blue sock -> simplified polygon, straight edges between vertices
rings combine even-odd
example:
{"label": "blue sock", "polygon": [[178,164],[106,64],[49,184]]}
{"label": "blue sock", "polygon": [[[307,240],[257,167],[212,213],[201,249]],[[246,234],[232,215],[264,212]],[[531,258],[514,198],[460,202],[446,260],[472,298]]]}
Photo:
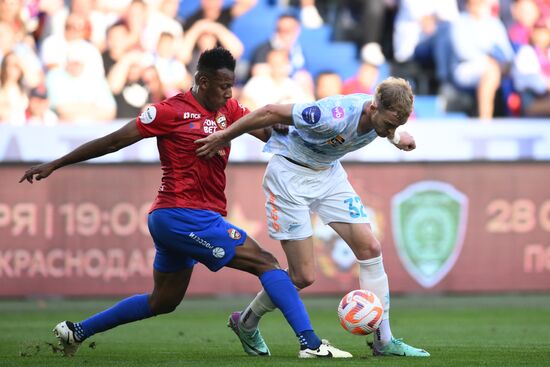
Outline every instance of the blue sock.
{"label": "blue sock", "polygon": [[313,328],[304,305],[299,297],[298,293],[288,274],[284,271],[279,269],[275,269],[265,272],[260,276],[260,280],[265,290],[271,299],[274,305],[278,307],[282,312],[284,316],[300,340],[301,347],[316,349],[320,346],[321,342],[317,335],[313,332]]}
{"label": "blue sock", "polygon": [[153,316],[148,303],[149,294],[141,294],[132,296],[121,301],[110,308],[99,313],[83,321],[74,324],[76,337],[81,341],[99,332],[102,332],[123,324],[147,318]]}

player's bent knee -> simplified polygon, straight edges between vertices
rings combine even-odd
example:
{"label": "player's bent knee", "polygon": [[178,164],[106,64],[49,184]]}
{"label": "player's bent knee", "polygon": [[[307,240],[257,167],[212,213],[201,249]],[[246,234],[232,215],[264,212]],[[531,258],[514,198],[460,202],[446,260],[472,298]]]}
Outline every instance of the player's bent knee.
{"label": "player's bent knee", "polygon": [[354,251],[356,257],[360,260],[366,260],[372,258],[377,257],[381,255],[381,246],[379,241],[373,236],[372,238],[365,242],[364,245]]}
{"label": "player's bent knee", "polygon": [[176,308],[179,305],[180,301],[170,300],[158,300],[152,299],[151,298],[150,303],[151,312],[155,315],[165,314],[173,312]]}
{"label": "player's bent knee", "polygon": [[295,275],[291,275],[291,280],[292,278],[293,283],[298,289],[302,289],[306,288],[311,285],[315,282],[315,277],[312,273],[311,275],[301,275],[297,276]]}

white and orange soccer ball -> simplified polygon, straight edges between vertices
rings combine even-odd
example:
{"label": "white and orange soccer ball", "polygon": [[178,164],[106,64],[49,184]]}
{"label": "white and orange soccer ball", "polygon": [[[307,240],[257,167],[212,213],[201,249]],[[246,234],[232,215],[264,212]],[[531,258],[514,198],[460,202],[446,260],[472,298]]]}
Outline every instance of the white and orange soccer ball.
{"label": "white and orange soccer ball", "polygon": [[345,295],[340,302],[338,308],[338,314],[342,327],[349,332],[355,335],[367,335],[373,332],[379,327],[382,320],[383,310],[383,306],[379,298],[373,293],[367,290],[354,290]]}

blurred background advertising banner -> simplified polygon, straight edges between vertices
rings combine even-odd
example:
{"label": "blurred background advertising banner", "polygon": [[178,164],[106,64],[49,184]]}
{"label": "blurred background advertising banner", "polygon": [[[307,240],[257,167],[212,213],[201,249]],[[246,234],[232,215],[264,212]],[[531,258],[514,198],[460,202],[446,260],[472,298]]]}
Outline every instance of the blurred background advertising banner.
{"label": "blurred background advertising banner", "polygon": [[[392,291],[398,293],[523,292],[550,291],[550,162],[423,162],[391,163],[344,163],[350,181],[363,201],[364,209],[382,245],[386,269],[391,279]],[[0,296],[66,295],[116,295],[150,291],[154,246],[147,230],[146,217],[160,183],[160,168],[158,164],[84,164],[61,169],[46,180],[31,185],[16,183],[29,164],[5,164],[0,165]],[[246,231],[274,254],[285,267],[284,254],[278,242],[270,239],[266,232],[264,201],[261,184],[265,163],[233,164],[227,170],[228,220]],[[352,252],[334,232],[313,215],[315,252],[317,261],[317,281],[304,292],[318,294],[340,293],[358,287],[358,269]],[[197,265],[189,290],[191,295],[232,294],[254,293],[261,287],[256,277],[230,269],[222,269],[223,275],[211,273],[203,265]]]}
{"label": "blurred background advertising banner", "polygon": [[[404,152],[396,149],[384,139],[378,139],[365,148],[346,155],[342,161],[393,162],[440,161],[464,161],[481,160],[498,161],[539,160],[550,161],[550,125],[546,119],[495,119],[486,124],[474,119],[459,120],[417,119],[409,122],[402,129],[412,133],[417,141],[417,149],[411,152]],[[119,121],[111,124],[71,124],[52,126],[12,126],[8,124],[0,124],[0,162],[38,161],[52,160],[86,142],[116,130],[127,122]],[[91,161],[93,163],[144,162],[158,162],[158,155],[155,139],[144,139],[138,143],[117,152]],[[249,135],[244,135],[234,141],[230,158],[231,162],[267,161],[271,155],[262,152],[263,143]],[[48,143],[48,149],[44,149],[44,142]]]}

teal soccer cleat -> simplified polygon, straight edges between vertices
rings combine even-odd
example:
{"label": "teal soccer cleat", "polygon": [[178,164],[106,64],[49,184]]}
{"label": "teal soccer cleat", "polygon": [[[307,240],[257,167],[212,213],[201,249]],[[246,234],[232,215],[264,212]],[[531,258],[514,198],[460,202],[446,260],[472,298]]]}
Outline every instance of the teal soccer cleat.
{"label": "teal soccer cleat", "polygon": [[411,346],[403,342],[402,339],[398,339],[392,338],[391,342],[384,346],[376,346],[370,342],[369,345],[373,351],[373,356],[394,356],[417,357],[429,357],[430,355],[427,351],[417,348]]}
{"label": "teal soccer cleat", "polygon": [[255,356],[271,356],[270,352],[258,328],[250,333],[246,332],[239,327],[239,321],[241,312],[233,312],[230,316],[228,321],[228,325],[238,337],[242,345],[244,350],[248,355]]}

